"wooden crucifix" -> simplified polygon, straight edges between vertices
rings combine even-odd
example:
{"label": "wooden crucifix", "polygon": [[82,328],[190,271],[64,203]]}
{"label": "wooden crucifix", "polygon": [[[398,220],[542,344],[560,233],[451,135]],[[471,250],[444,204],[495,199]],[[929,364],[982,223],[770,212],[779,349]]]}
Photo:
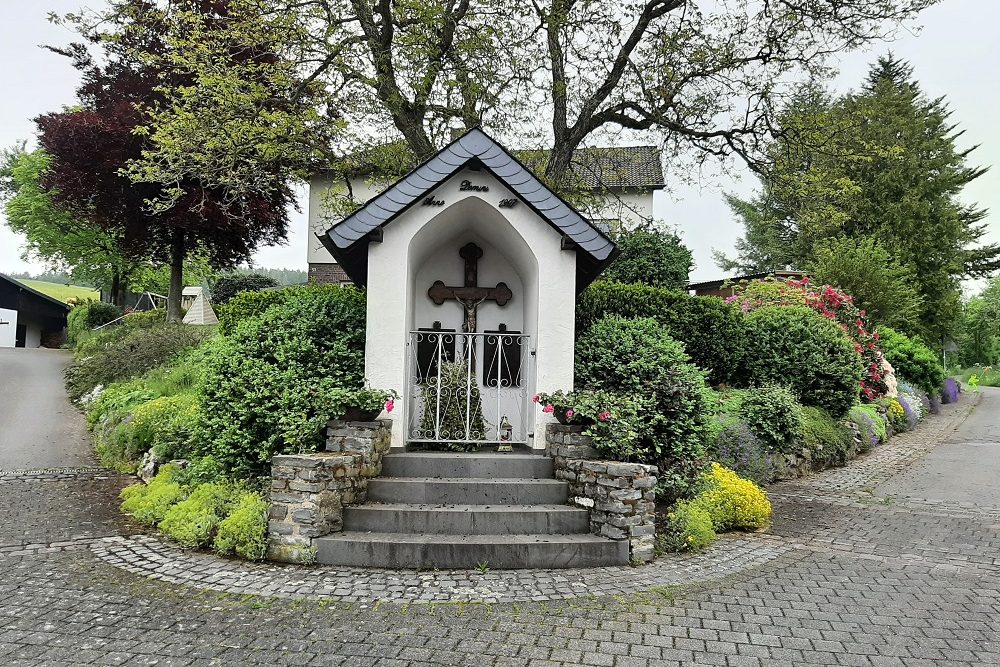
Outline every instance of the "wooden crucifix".
{"label": "wooden crucifix", "polygon": [[475,333],[477,326],[477,310],[479,305],[486,301],[493,301],[502,307],[512,299],[513,293],[503,281],[492,288],[478,286],[478,261],[483,255],[483,250],[471,242],[461,248],[459,253],[465,262],[464,286],[458,287],[446,286],[442,280],[435,281],[428,291],[428,295],[436,305],[441,305],[447,300],[455,300],[465,309],[463,333]]}

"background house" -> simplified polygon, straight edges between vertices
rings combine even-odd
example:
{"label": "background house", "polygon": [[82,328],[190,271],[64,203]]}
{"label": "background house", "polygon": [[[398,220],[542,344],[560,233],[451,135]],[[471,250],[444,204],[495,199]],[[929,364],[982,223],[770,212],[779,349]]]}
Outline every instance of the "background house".
{"label": "background house", "polygon": [[[663,188],[664,182],[660,150],[653,146],[583,148],[576,151],[572,164],[573,176],[582,187],[586,204],[580,206],[582,214],[595,224],[613,233],[622,227],[631,227],[653,218],[653,199],[655,191]],[[336,176],[330,171],[319,172],[310,180],[308,214],[310,230],[308,252],[309,281],[320,283],[350,282],[349,278],[318,238],[343,217],[329,210],[328,199],[331,192],[349,196],[357,207],[363,205],[408,171],[414,164],[405,160],[392,178],[375,178],[376,170],[385,173],[384,166],[378,167],[361,154],[353,157],[350,168],[338,170],[339,174],[347,173],[348,177]],[[537,173],[543,169],[546,151],[513,151],[516,158]]]}
{"label": "background house", "polygon": [[65,333],[69,308],[66,304],[33,289],[6,275],[0,274],[0,347],[60,347],[65,340]]}
{"label": "background house", "polygon": [[735,286],[741,283],[770,279],[785,281],[790,280],[799,280],[807,276],[806,272],[787,269],[720,279],[689,284],[687,288],[689,292],[696,296],[717,296],[725,298],[735,295]]}

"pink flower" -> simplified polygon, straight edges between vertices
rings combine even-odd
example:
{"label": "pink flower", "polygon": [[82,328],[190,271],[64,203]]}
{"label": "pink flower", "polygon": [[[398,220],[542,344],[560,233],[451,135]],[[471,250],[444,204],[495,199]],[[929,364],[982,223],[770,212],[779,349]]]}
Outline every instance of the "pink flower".
{"label": "pink flower", "polygon": [[550,404],[546,404],[542,409],[543,413],[545,413],[550,414],[554,412],[554,406]]}
{"label": "pink flower", "polygon": [[575,413],[572,409],[568,409],[565,414],[566,418],[568,419],[572,418]]}
{"label": "pink flower", "polygon": [[533,395],[531,400],[532,400],[533,403],[538,403],[539,401],[539,393],[538,395],[537,393]]}
{"label": "pink flower", "polygon": [[391,413],[393,411],[394,407],[394,400],[392,399],[388,399],[385,403],[385,404],[384,408],[387,413]]}
{"label": "pink flower", "polygon": [[603,411],[598,414],[598,419],[602,421],[605,421],[609,419],[611,415],[609,411]]}

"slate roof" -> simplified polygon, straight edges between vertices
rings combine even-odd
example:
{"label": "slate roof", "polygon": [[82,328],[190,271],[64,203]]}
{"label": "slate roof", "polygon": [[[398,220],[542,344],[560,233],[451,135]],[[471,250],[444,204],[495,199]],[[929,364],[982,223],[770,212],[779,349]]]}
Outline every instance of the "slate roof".
{"label": "slate roof", "polygon": [[[577,149],[572,157],[570,169],[583,187],[596,190],[605,189],[660,189],[665,184],[660,150],[654,146],[644,146],[594,147]],[[341,159],[338,164],[338,169],[348,176],[357,177],[380,173],[401,176],[413,167],[413,157],[403,142],[394,142],[363,150]],[[536,173],[544,168],[549,154],[548,150],[513,150],[511,154]]]}
{"label": "slate roof", "polygon": [[367,246],[372,236],[427,193],[470,164],[478,165],[491,173],[577,249],[577,289],[581,290],[593,281],[617,254],[617,247],[608,236],[540,182],[526,166],[479,128],[474,128],[413,170],[355,212],[319,235],[321,241],[356,284],[365,285],[367,277]]}

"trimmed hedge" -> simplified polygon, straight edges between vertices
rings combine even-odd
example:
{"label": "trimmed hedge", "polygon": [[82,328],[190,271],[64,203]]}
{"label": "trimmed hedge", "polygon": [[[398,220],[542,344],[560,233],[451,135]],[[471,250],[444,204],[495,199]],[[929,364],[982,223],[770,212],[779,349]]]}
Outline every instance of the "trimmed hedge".
{"label": "trimmed hedge", "polygon": [[660,498],[670,503],[689,495],[704,469],[707,457],[704,446],[708,427],[707,390],[702,372],[692,365],[681,344],[671,338],[656,320],[650,318],[630,319],[611,315],[598,321],[577,342],[576,377],[580,388],[604,390],[630,397],[637,402],[636,426],[641,462],[656,464],[660,468],[658,492]]}
{"label": "trimmed hedge", "polygon": [[352,287],[316,286],[238,296],[232,303],[243,301],[245,297],[278,294],[282,297],[257,316],[238,324],[207,362],[201,410],[200,454],[214,457],[230,475],[239,479],[266,474],[273,454],[311,452],[322,442],[322,430],[332,414],[339,390],[361,388],[364,380],[365,293]]}
{"label": "trimmed hedge", "polygon": [[265,289],[279,286],[279,282],[270,276],[254,273],[245,274],[233,273],[220,276],[211,287],[212,302],[219,305],[225,304],[240,293],[249,292],[259,292]]}
{"label": "trimmed hedge", "polygon": [[694,297],[679,291],[641,285],[599,281],[594,283],[578,297],[576,309],[576,328],[578,337],[584,336],[597,320],[609,315],[616,315],[627,318],[649,317],[655,319],[670,337],[682,343],[692,362],[707,372],[710,384],[734,384],[744,352],[746,329],[743,313],[716,297]]}
{"label": "trimmed hedge", "polygon": [[254,292],[243,292],[236,295],[227,303],[216,310],[219,320],[219,331],[225,335],[231,334],[240,323],[248,321],[261,315],[271,306],[283,303],[301,290],[312,288],[290,287],[285,289]]}
{"label": "trimmed hedge", "polygon": [[842,418],[856,401],[863,370],[861,358],[855,350],[854,343],[837,324],[819,315],[807,307],[763,307],[746,316],[747,327],[746,354],[744,362],[746,384],[776,384],[789,386],[803,404],[822,408],[836,418]]}
{"label": "trimmed hedge", "polygon": [[937,354],[921,341],[886,327],[879,327],[877,330],[880,338],[879,343],[886,358],[892,366],[897,377],[904,378],[930,395],[935,395],[940,392],[945,380],[945,372]]}

